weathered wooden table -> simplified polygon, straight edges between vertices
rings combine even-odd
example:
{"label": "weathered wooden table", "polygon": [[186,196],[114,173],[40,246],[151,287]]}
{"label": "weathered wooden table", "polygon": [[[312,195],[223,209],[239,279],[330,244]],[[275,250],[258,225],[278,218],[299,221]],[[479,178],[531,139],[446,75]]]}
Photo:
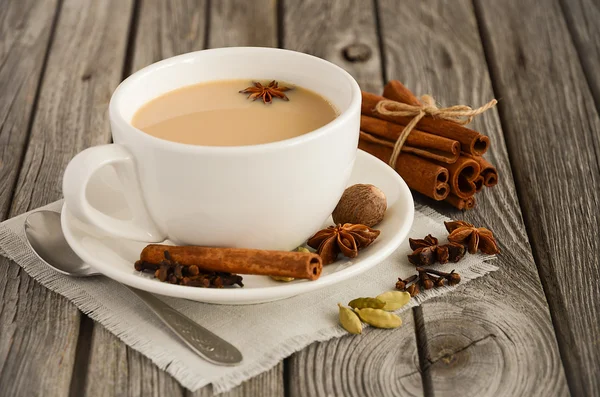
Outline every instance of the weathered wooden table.
{"label": "weathered wooden table", "polygon": [[[4,219],[61,198],[61,176],[66,163],[83,148],[111,141],[106,108],[113,89],[130,73],[160,59],[203,48],[240,45],[277,46],[310,53],[332,61],[352,73],[366,91],[380,92],[385,79],[398,78],[418,93],[432,93],[441,103],[479,105],[496,96],[500,105],[477,120],[474,125],[493,139],[490,157],[501,173],[500,185],[483,193],[475,210],[464,214],[437,205],[441,212],[492,228],[500,241],[499,271],[461,287],[454,293],[429,301],[405,316],[405,326],[393,331],[368,330],[365,334],[312,345],[227,394],[233,396],[367,396],[412,395],[513,396],[600,395],[600,284],[599,243],[600,135],[600,5],[597,0],[454,0],[447,4],[442,0],[343,0],[335,1],[255,0],[0,0],[0,216]],[[72,303],[39,285],[15,264],[2,258],[0,262],[0,396],[211,395],[210,387],[193,394],[80,312]],[[435,204],[417,196],[419,202]]]}

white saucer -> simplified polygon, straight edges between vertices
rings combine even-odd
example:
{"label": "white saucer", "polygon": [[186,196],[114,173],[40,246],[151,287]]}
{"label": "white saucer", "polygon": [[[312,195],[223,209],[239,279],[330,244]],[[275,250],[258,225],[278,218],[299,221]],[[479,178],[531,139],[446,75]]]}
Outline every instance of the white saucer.
{"label": "white saucer", "polygon": [[[61,223],[68,243],[77,254],[99,272],[123,284],[157,294],[203,302],[221,304],[251,304],[277,300],[316,290],[354,277],[368,270],[388,257],[405,239],[412,225],[414,214],[414,206],[412,196],[406,184],[393,169],[381,161],[367,153],[359,150],[349,185],[360,183],[369,183],[381,188],[387,197],[388,207],[384,220],[375,227],[382,231],[378,239],[353,260],[343,259],[325,267],[320,278],[316,281],[298,280],[287,283],[273,281],[269,277],[243,275],[244,287],[213,289],[190,287],[160,282],[151,275],[135,271],[133,265],[146,243],[111,237],[91,225],[85,224],[70,214],[66,206],[62,208]],[[106,203],[102,203],[102,210],[111,213],[111,208],[107,208]],[[113,208],[113,213],[122,215],[122,208]]]}

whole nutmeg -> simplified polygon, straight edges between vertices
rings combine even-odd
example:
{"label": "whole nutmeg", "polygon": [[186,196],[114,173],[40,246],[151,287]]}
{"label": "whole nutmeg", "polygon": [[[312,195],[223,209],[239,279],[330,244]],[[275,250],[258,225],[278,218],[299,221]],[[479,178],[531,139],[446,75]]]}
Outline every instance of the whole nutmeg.
{"label": "whole nutmeg", "polygon": [[346,189],[332,214],[333,220],[336,224],[343,224],[347,223],[358,224],[362,224],[371,227],[379,223],[383,219],[387,206],[387,201],[385,195],[380,189],[373,185],[367,184],[356,184]]}

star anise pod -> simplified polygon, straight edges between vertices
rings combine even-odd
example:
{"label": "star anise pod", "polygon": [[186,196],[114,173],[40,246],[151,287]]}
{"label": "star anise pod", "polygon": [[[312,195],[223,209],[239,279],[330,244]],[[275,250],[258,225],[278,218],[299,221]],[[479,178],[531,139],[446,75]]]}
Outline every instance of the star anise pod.
{"label": "star anise pod", "polygon": [[447,261],[457,262],[464,257],[465,250],[462,245],[451,242],[449,244],[441,245],[438,244],[438,239],[429,234],[423,239],[409,239],[409,243],[413,253],[408,256],[409,262],[416,265],[430,265],[438,262],[442,264],[449,262]]}
{"label": "star anise pod", "polygon": [[379,235],[380,231],[371,228],[361,224],[353,224],[347,223],[342,225],[330,226],[327,228],[319,231],[307,241],[308,245],[316,250],[321,257],[324,265],[326,265],[334,262],[340,252],[346,257],[353,258],[358,255],[358,251],[370,245]]}
{"label": "star anise pod", "polygon": [[474,225],[464,221],[453,221],[451,222],[444,222],[449,233],[448,240],[452,242],[468,246],[469,253],[473,254],[477,252],[478,250],[485,254],[498,254],[500,250],[494,237],[492,232],[486,228],[476,228]]}
{"label": "star anise pod", "polygon": [[252,82],[253,85],[243,90],[239,91],[239,93],[245,93],[249,94],[247,98],[255,100],[261,97],[265,104],[272,103],[272,98],[275,97],[279,98],[285,101],[289,101],[289,98],[283,92],[290,90],[290,87],[280,86],[277,81],[273,80],[268,85],[264,86],[259,82]]}

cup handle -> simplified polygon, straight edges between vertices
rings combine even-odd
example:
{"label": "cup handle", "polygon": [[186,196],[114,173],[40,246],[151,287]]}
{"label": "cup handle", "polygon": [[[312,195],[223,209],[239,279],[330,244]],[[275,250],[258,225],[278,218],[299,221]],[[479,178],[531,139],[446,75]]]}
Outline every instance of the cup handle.
{"label": "cup handle", "polygon": [[[69,163],[65,171],[63,179],[63,192],[67,206],[71,213],[81,220],[89,223],[112,235],[134,240],[148,242],[161,242],[166,238],[165,234],[159,229],[150,216],[142,195],[134,158],[127,148],[119,144],[109,144],[89,148],[76,155]],[[108,165],[114,165],[118,170],[118,174],[122,184],[126,200],[133,215],[131,220],[122,220],[106,214],[93,207],[86,198],[86,189],[91,178],[96,171]]]}

